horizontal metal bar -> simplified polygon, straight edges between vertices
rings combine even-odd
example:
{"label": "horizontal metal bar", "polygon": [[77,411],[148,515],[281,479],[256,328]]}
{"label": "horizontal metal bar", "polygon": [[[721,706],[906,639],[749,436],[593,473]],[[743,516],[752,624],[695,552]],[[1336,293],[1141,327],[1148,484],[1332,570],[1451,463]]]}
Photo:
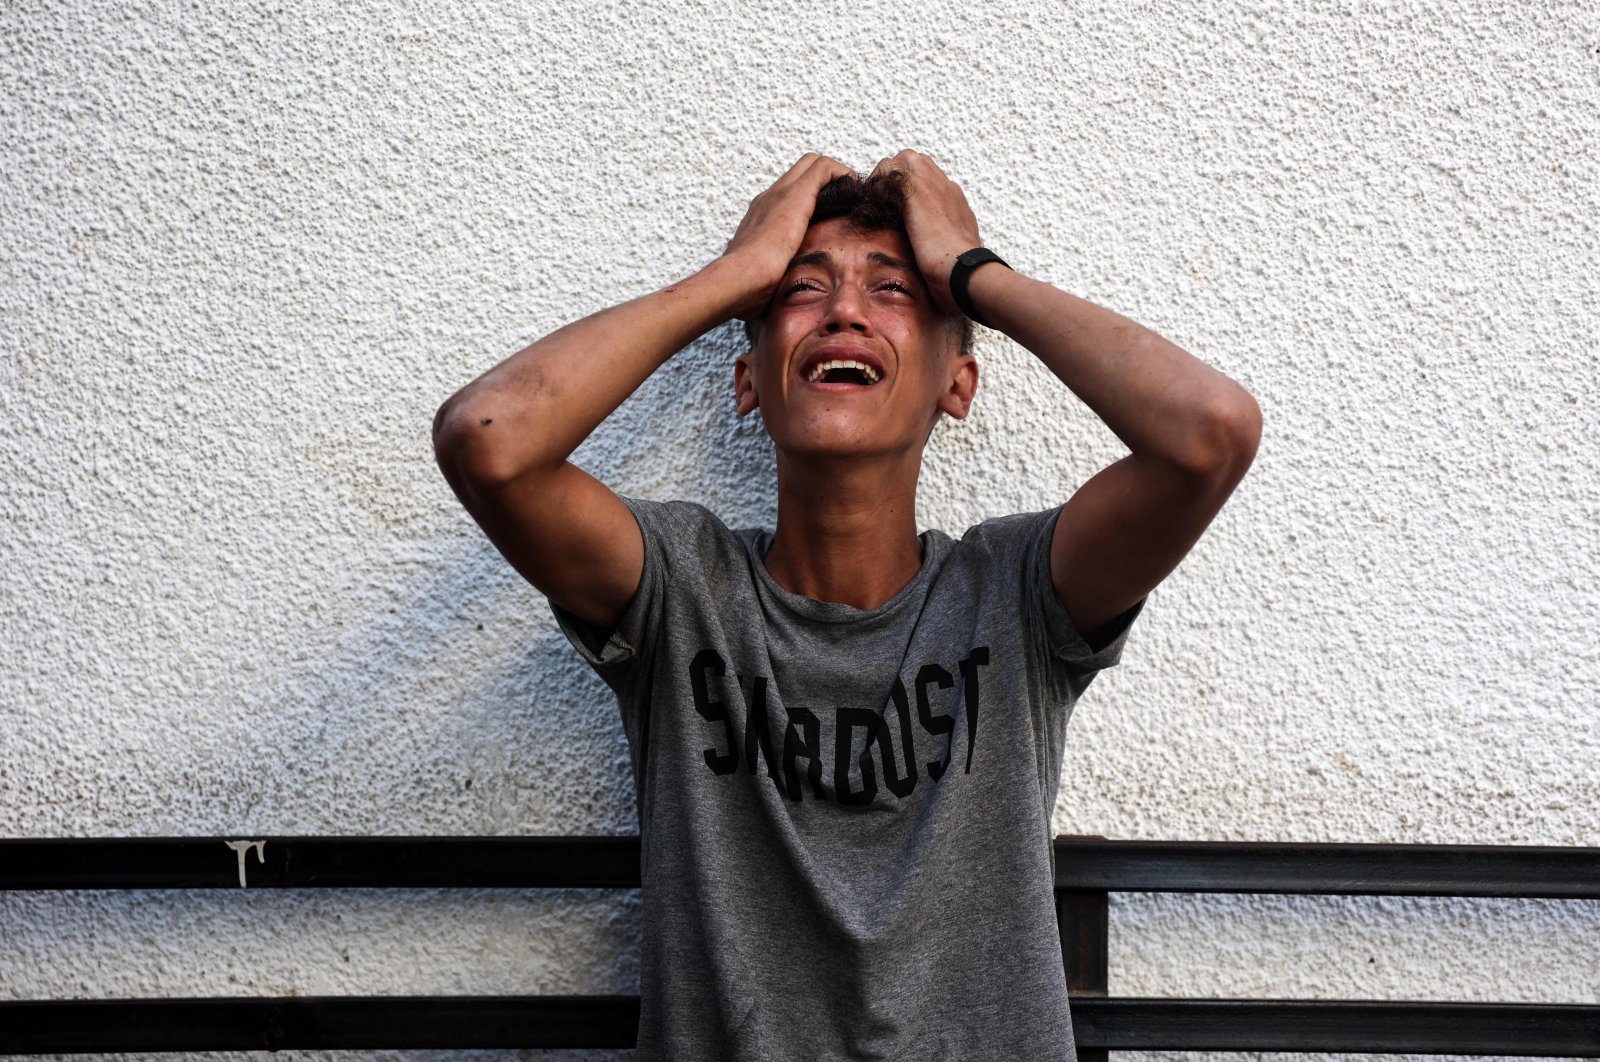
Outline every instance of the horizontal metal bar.
{"label": "horizontal metal bar", "polygon": [[1578,899],[1600,899],[1600,848],[1581,847],[1113,840],[1056,839],[1056,888],[1061,889],[1119,891],[1364,895],[1398,895]]}
{"label": "horizontal metal bar", "polygon": [[539,837],[305,837],[41,839],[0,840],[0,890],[89,889],[240,888],[363,887],[368,888],[458,887],[463,888],[637,888],[640,884],[640,842],[638,836],[543,836]]}
{"label": "horizontal metal bar", "polygon": [[[533,997],[336,997],[0,1002],[0,1054],[211,1050],[631,1047],[635,1042],[639,1011],[637,996],[537,996]],[[1600,1057],[1600,1006],[1415,1002],[1073,998],[1070,1005],[1079,1049],[1255,1050]]]}
{"label": "horizontal metal bar", "polygon": [[94,1000],[90,1001],[0,1002],[0,1054],[220,1050],[559,1047],[634,1047],[639,1016],[638,996],[456,997],[340,997]]}
{"label": "horizontal metal bar", "polygon": [[[0,890],[225,888],[250,887],[638,888],[640,847],[638,836],[542,836],[538,837],[339,837],[0,839]],[[1112,840],[1057,838],[1055,887],[1083,891],[1229,892],[1358,895],[1423,895],[1532,898],[1600,898],[1600,848]]]}
{"label": "horizontal metal bar", "polygon": [[1071,1010],[1079,1045],[1108,1049],[1247,1051],[1267,1050],[1366,1053],[1431,1053],[1600,1058],[1600,1006],[1585,1005],[1418,1002],[1139,999],[1072,1000]]}

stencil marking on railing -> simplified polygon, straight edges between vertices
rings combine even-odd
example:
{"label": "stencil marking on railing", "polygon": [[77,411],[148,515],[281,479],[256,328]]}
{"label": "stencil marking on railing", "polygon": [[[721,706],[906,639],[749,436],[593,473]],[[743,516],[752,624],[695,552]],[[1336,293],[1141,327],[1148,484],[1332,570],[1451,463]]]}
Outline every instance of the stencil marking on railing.
{"label": "stencil marking on railing", "polygon": [[238,861],[239,884],[241,888],[246,888],[246,857],[249,849],[254,848],[259,862],[264,864],[264,852],[265,840],[233,840],[225,842],[228,847],[236,852]]}

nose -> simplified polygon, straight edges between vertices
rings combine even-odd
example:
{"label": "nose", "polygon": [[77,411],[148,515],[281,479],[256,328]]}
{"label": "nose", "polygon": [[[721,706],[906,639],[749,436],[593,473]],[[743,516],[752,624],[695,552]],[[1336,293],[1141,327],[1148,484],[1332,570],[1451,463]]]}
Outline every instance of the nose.
{"label": "nose", "polygon": [[847,332],[870,334],[872,329],[867,300],[856,284],[844,283],[836,286],[831,294],[819,327],[819,332],[827,336]]}

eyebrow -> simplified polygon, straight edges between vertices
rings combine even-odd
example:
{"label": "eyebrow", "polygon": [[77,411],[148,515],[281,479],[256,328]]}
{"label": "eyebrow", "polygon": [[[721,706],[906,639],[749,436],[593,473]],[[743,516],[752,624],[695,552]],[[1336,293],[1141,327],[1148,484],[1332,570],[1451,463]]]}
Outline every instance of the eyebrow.
{"label": "eyebrow", "polygon": [[[832,263],[831,253],[825,250],[820,250],[797,256],[789,264],[789,270],[801,266],[828,265]],[[867,254],[868,262],[908,271],[916,271],[911,264],[881,251],[872,251]]]}

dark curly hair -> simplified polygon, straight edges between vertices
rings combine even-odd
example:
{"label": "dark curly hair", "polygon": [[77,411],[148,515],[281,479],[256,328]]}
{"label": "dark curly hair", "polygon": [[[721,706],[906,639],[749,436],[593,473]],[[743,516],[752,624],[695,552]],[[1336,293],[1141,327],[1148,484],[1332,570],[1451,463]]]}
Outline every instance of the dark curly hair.
{"label": "dark curly hair", "polygon": [[[860,232],[892,231],[905,234],[904,213],[905,193],[903,172],[894,171],[862,178],[852,174],[842,175],[831,180],[819,190],[810,225],[843,218],[850,227]],[[973,323],[963,315],[959,318],[960,354],[971,355],[973,341]],[[747,340],[754,347],[759,327],[755,318],[744,320],[744,329]]]}

